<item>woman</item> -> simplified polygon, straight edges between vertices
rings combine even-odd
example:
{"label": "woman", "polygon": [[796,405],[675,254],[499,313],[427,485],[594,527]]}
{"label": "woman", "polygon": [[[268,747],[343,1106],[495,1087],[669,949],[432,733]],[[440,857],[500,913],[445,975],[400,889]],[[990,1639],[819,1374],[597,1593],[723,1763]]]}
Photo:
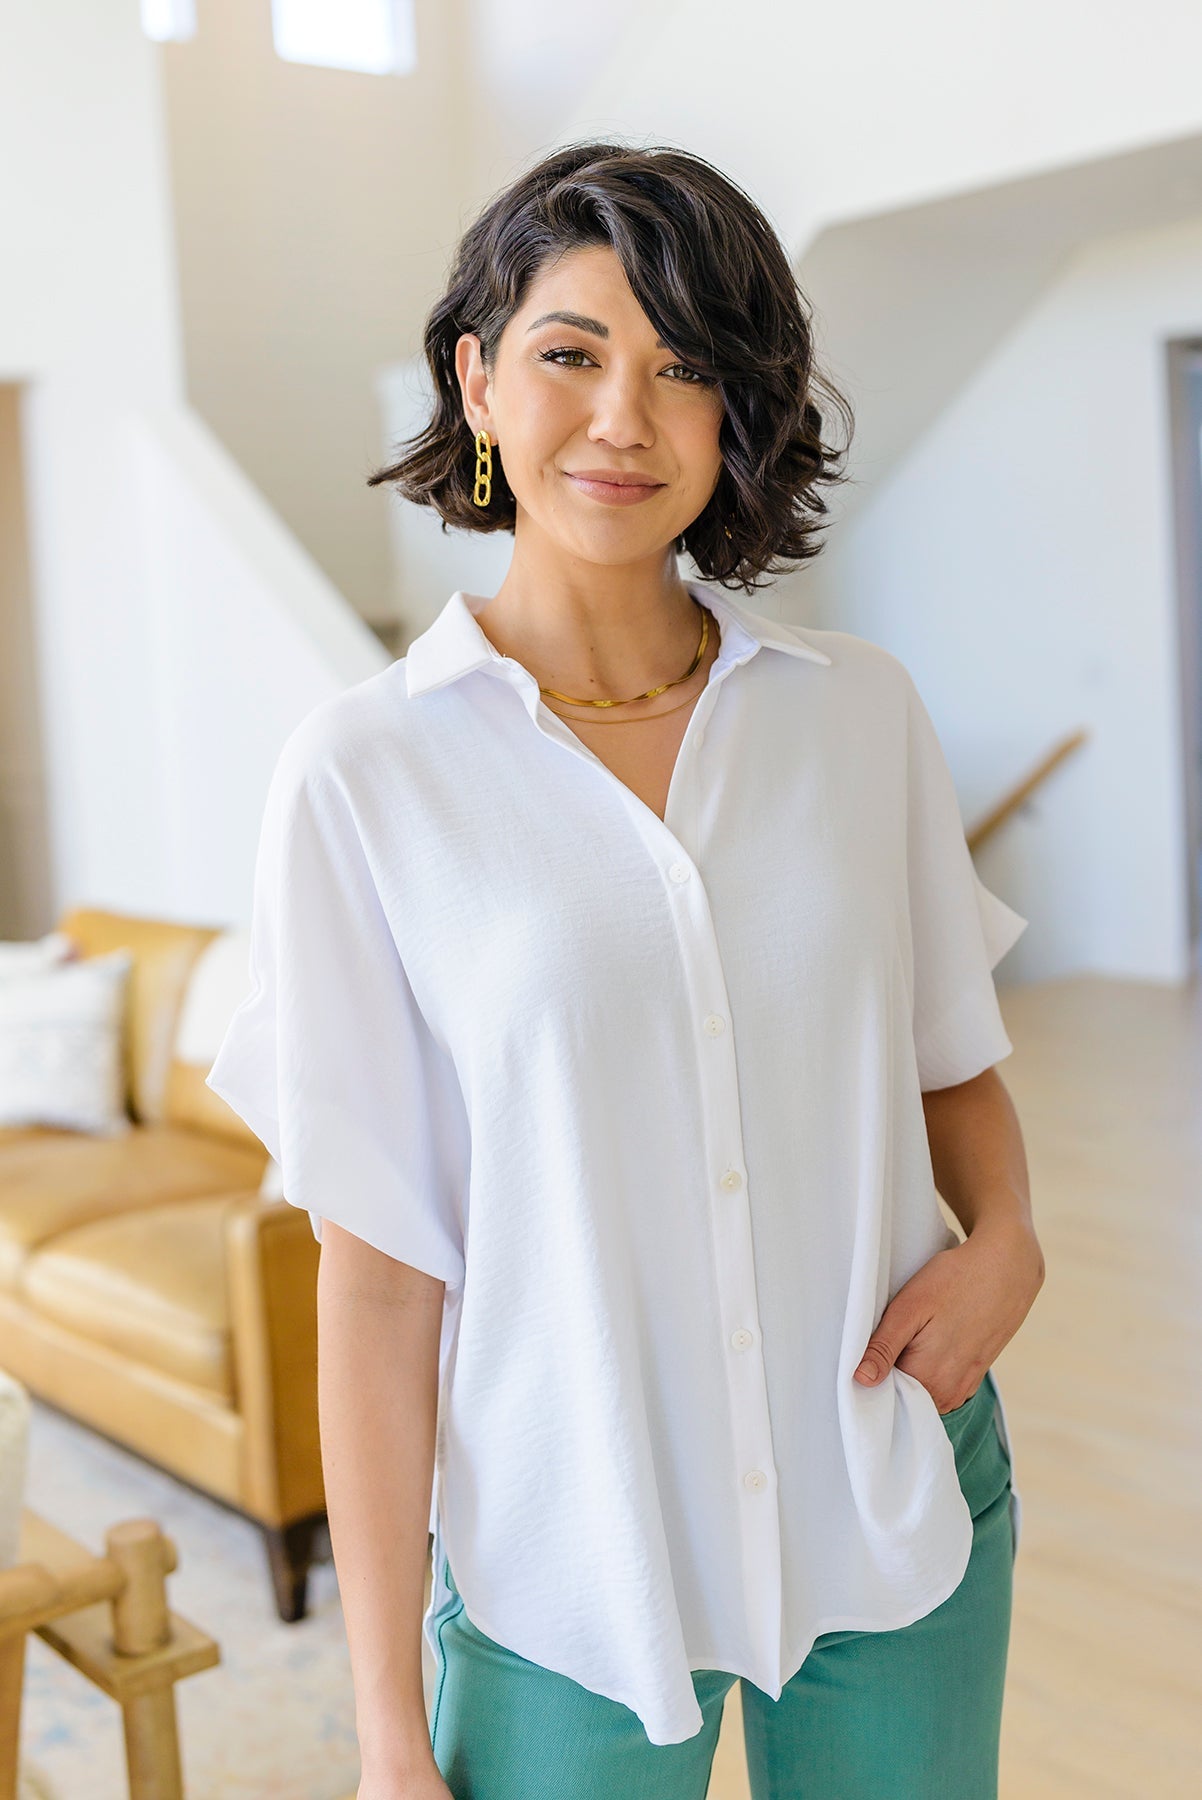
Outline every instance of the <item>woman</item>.
{"label": "woman", "polygon": [[[739,1677],[754,1796],[983,1800],[994,1794],[1017,1518],[1007,1435],[990,1364],[1024,1319],[1043,1280],[1019,1125],[994,1065],[1010,1051],[990,971],[1026,924],[975,878],[947,765],[912,679],[892,654],[851,634],[772,622],[727,593],[817,553],[822,485],[842,478],[819,402],[851,414],[815,369],[808,314],[778,239],[750,199],[699,157],[589,142],[558,150],[496,197],[467,233],[426,333],[434,416],[394,465],[373,475],[462,529],[513,530],[513,561],[494,598],[455,593],[399,662],[311,712],[285,743],[269,791],[256,874],[250,986],[208,1078],[281,1162],[284,1192],[319,1234],[319,1401],[328,1508],[355,1683],[362,1800],[699,1798],[705,1793],[725,1694]],[[437,1662],[432,1716],[423,1705],[419,1623]],[[434,1595],[422,1620],[428,1526],[434,1533]],[[963,1240],[943,1221],[935,1185],[965,1228]],[[681,579],[680,550],[716,587]]]}

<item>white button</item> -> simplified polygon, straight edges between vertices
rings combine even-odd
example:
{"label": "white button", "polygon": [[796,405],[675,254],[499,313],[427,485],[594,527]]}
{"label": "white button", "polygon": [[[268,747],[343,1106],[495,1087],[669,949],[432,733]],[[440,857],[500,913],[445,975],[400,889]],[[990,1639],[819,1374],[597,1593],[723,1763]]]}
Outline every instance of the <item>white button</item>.
{"label": "white button", "polygon": [[754,1341],[753,1333],[744,1328],[738,1328],[731,1335],[730,1343],[736,1350],[743,1350],[750,1346]]}
{"label": "white button", "polygon": [[736,1191],[741,1188],[743,1180],[741,1173],[737,1170],[732,1168],[725,1171],[720,1180],[720,1185],[727,1191]]}
{"label": "white button", "polygon": [[744,1486],[751,1490],[759,1490],[766,1486],[767,1478],[764,1472],[758,1469],[754,1469],[744,1474]]}
{"label": "white button", "polygon": [[689,880],[691,872],[688,866],[679,862],[671,864],[668,872],[671,879],[677,883],[683,883]]}
{"label": "white button", "polygon": [[707,1033],[712,1036],[720,1035],[725,1029],[725,1019],[720,1015],[711,1013],[704,1019],[704,1028]]}

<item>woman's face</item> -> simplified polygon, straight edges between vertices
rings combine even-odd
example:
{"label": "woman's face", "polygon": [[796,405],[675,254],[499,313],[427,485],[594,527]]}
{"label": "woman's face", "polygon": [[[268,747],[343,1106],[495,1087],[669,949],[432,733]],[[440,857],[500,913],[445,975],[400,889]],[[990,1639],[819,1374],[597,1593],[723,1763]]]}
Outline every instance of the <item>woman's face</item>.
{"label": "woman's face", "polygon": [[[614,565],[662,554],[705,508],[723,466],[717,440],[724,409],[717,387],[706,383],[663,346],[633,293],[616,253],[607,246],[587,246],[567,252],[532,279],[527,295],[502,332],[491,380],[482,366],[478,336],[466,333],[458,341],[456,359],[467,421],[473,432],[486,429],[496,445],[517,504],[516,538],[533,529],[585,561]],[[637,479],[640,485],[623,487],[585,478],[605,474]]]}

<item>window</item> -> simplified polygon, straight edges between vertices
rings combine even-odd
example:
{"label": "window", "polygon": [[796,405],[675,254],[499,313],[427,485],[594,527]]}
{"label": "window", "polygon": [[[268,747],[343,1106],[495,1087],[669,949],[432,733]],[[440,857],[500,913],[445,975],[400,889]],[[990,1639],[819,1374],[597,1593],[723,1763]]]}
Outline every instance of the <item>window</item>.
{"label": "window", "polygon": [[406,73],[417,64],[412,0],[272,0],[272,24],[276,52],[283,60],[368,73]]}
{"label": "window", "polygon": [[196,35],[196,0],[141,0],[141,19],[144,32],[151,39],[159,42],[188,40]]}

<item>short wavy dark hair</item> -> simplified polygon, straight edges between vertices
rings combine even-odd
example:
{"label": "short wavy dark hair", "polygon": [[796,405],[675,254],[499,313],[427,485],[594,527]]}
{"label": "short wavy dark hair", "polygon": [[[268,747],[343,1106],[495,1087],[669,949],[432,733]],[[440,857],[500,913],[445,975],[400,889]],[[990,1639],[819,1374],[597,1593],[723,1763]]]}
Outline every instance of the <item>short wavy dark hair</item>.
{"label": "short wavy dark hair", "polygon": [[[428,315],[423,342],[435,395],[433,416],[422,432],[396,446],[397,460],[369,475],[368,486],[391,482],[404,499],[434,507],[448,526],[486,532],[515,528],[517,505],[504,473],[502,446],[494,446],[491,502],[486,508],[473,504],[475,462],[455,367],[456,342],[464,332],[479,335],[484,368],[492,373],[501,334],[538,272],[569,250],[598,243],[612,247],[646,316],[673,353],[719,388],[725,408],[718,442],[724,466],[708,504],[676,541],[705,579],[752,592],[763,574],[776,574],[819,553],[824,484],[842,481],[853,425],[851,405],[816,367],[809,306],[777,234],[749,196],[707,161],[680,149],[588,141],[557,148],[496,195],[467,229],[455,252],[445,293]],[[827,409],[841,416],[846,434],[838,447],[825,442]]]}

